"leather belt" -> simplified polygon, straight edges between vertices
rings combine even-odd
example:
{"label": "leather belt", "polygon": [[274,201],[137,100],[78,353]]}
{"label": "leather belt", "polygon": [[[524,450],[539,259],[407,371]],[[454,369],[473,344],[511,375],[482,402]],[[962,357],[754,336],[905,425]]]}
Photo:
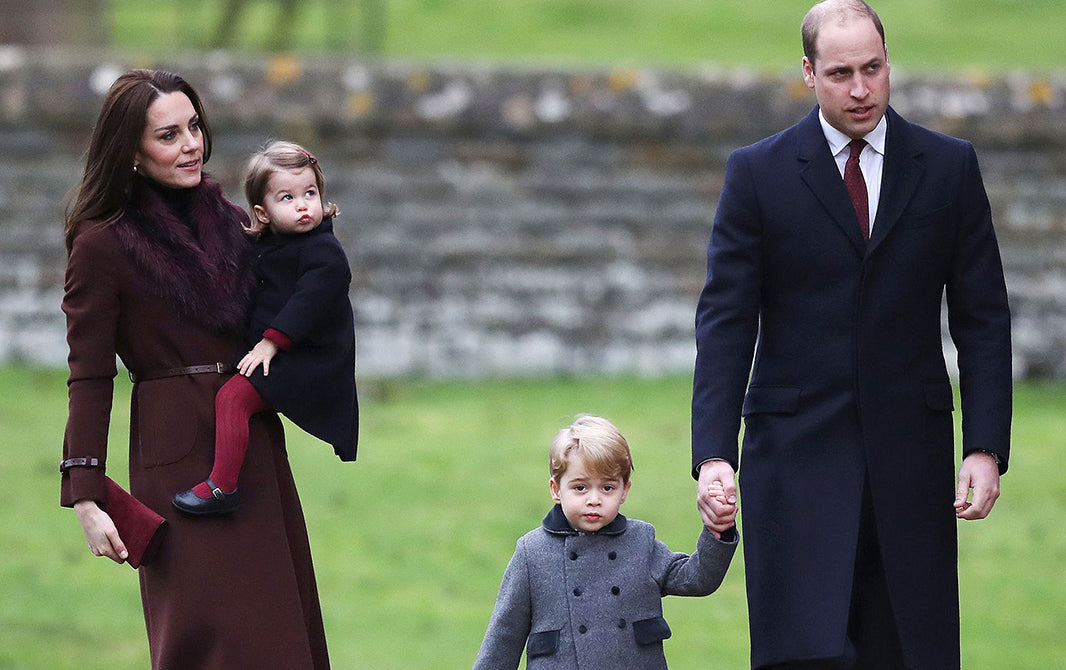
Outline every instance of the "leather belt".
{"label": "leather belt", "polygon": [[130,380],[135,383],[172,377],[207,373],[226,374],[236,372],[235,366],[224,363],[218,362],[210,364],[189,366],[177,368],[155,370],[139,373],[129,372]]}
{"label": "leather belt", "polygon": [[98,458],[92,457],[80,457],[78,458],[72,458],[64,460],[60,463],[60,472],[64,473],[72,467],[102,467],[102,463]]}

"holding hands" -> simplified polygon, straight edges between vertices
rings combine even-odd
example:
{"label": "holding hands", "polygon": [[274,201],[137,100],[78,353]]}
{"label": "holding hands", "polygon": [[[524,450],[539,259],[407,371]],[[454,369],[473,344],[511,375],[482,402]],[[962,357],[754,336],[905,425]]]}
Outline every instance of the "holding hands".
{"label": "holding hands", "polygon": [[721,534],[735,525],[737,512],[737,498],[734,472],[731,465],[726,461],[712,460],[701,464],[698,482],[697,503],[705,528],[720,539]]}

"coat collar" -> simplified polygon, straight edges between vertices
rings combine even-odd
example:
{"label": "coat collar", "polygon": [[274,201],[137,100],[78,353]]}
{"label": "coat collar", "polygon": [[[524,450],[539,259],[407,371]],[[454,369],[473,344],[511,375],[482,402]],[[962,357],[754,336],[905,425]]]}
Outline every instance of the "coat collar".
{"label": "coat collar", "polygon": [[[575,535],[584,534],[571,526],[561,509],[561,505],[556,504],[543,519],[542,526],[548,533],[555,535]],[[613,521],[594,534],[599,535],[618,535],[625,532],[627,523],[626,517],[619,513]]]}
{"label": "coat collar", "polygon": [[243,325],[247,301],[254,280],[250,270],[250,243],[243,227],[247,219],[243,210],[226,200],[219,186],[208,181],[206,177],[199,186],[180,192],[170,192],[141,178],[134,179],[130,196],[122,217],[112,225],[118,239],[147,283],[157,295],[174,303],[182,313],[218,332],[238,332]]}
{"label": "coat collar", "polygon": [[797,126],[796,156],[800,164],[800,176],[850,241],[858,254],[863,256],[874,250],[890,232],[914,193],[924,169],[920,159],[921,151],[913,145],[910,124],[889,107],[886,113],[888,125],[881,193],[872,236],[869,245],[862,237],[854,210],[820,124],[817,106]]}
{"label": "coat collar", "polygon": [[880,198],[868,251],[873,252],[900,219],[903,212],[915,193],[924,173],[925,166],[922,156],[922,150],[915,140],[911,124],[889,107],[887,111],[888,121],[888,132]]}
{"label": "coat collar", "polygon": [[331,217],[324,217],[319,225],[308,231],[299,233],[285,234],[275,234],[268,229],[264,230],[257,239],[260,244],[270,246],[278,246],[283,245],[290,241],[308,238],[320,234],[333,234],[333,225]]}

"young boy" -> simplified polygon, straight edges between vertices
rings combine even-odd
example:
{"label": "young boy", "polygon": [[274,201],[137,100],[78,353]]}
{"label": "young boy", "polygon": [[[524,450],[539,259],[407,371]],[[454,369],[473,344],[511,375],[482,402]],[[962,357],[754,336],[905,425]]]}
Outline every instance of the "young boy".
{"label": "young boy", "polygon": [[[706,527],[700,534],[695,554],[676,553],[656,539],[653,525],[618,514],[629,492],[632,461],[627,441],[613,424],[603,418],[583,415],[558,433],[550,446],[550,492],[556,504],[539,527],[520,538],[501,585],[494,611],[474,666],[475,670],[518,669],[523,647],[527,650],[527,670],[630,668],[643,670],[667,667],[662,642],[672,634],[662,614],[661,598],[666,595],[706,596],[719,587],[739,540],[733,525],[720,534]],[[735,508],[720,495],[715,502],[733,509],[729,522],[735,520]]]}

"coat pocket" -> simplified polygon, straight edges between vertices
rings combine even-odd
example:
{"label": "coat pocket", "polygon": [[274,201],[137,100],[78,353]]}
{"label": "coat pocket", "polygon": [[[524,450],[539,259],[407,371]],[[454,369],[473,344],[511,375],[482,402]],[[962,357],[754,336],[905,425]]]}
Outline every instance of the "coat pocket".
{"label": "coat pocket", "polygon": [[950,412],[954,411],[954,401],[952,387],[949,382],[928,382],[924,384],[924,389],[926,405],[932,410]]}
{"label": "coat pocket", "polygon": [[203,408],[195,387],[185,376],[138,383],[136,387],[136,427],[137,441],[142,467],[153,467],[175,463],[183,459],[199,444],[203,445],[210,444],[212,426],[211,417],[202,415]]}
{"label": "coat pocket", "polygon": [[742,416],[760,413],[783,413],[788,414],[795,413],[798,408],[801,388],[789,386],[751,386],[746,393],[742,409]]}
{"label": "coat pocket", "polygon": [[543,656],[554,655],[557,651],[560,634],[560,630],[552,630],[533,633],[529,635],[527,646],[527,654],[530,659]]}
{"label": "coat pocket", "polygon": [[661,642],[671,637],[672,633],[665,619],[661,616],[651,618],[633,622],[633,630],[635,639],[638,645],[646,645]]}
{"label": "coat pocket", "polygon": [[942,222],[945,218],[951,214],[952,205],[949,203],[937,207],[913,214],[907,212],[902,216],[898,225],[898,229],[902,230],[922,228]]}

